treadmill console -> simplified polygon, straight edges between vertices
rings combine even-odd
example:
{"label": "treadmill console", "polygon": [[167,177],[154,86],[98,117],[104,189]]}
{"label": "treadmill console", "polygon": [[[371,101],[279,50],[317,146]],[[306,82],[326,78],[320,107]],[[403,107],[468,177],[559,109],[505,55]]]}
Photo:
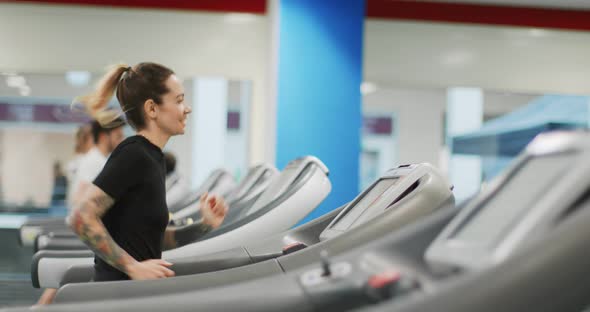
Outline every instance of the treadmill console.
{"label": "treadmill console", "polygon": [[332,238],[341,234],[353,228],[363,225],[368,221],[380,215],[414,190],[422,177],[429,174],[433,174],[435,170],[430,164],[413,164],[411,165],[403,165],[388,171],[350,203],[326,228],[320,235],[320,240],[324,240]]}
{"label": "treadmill console", "polygon": [[545,194],[550,194],[579,157],[575,151],[545,155],[530,155],[521,158],[503,175],[498,177],[489,188],[483,191],[464,208],[441,233],[430,246],[426,253],[426,260],[436,269],[446,270],[455,268],[470,269],[488,266],[504,258],[526,238],[528,232],[554,218],[558,214],[569,206],[565,204],[543,206]]}

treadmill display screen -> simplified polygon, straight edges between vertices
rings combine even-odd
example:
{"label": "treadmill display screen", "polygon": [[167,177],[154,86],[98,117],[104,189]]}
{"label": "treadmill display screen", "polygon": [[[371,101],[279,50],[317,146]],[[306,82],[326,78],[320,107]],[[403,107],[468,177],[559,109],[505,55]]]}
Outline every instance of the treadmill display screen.
{"label": "treadmill display screen", "polygon": [[373,186],[370,191],[363,196],[353,207],[332,226],[332,229],[341,231],[345,231],[366,211],[372,209],[376,209],[389,203],[382,203],[385,199],[382,194],[397,183],[398,178],[389,178],[387,179],[382,179]]}
{"label": "treadmill display screen", "polygon": [[456,231],[452,238],[454,243],[473,245],[484,245],[488,246],[495,243],[505,233],[530,209],[544,192],[553,185],[571,163],[574,153],[537,157],[528,160],[499,190],[489,201],[483,203],[481,207],[467,220],[465,224]]}

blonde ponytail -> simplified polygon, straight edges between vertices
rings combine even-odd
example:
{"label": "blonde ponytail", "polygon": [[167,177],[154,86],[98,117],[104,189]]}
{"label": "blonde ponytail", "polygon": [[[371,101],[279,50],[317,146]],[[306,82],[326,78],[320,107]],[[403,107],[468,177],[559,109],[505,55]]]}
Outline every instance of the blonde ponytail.
{"label": "blonde ponytail", "polygon": [[78,104],[83,104],[83,110],[92,118],[100,123],[102,127],[119,126],[117,125],[111,125],[115,120],[121,117],[122,113],[115,110],[107,109],[108,104],[115,92],[124,73],[131,69],[127,64],[118,64],[113,66],[101,79],[98,84],[96,90],[92,93],[79,97],[75,98],[72,104],[73,107]]}
{"label": "blonde ponytail", "polygon": [[[94,93],[75,99],[73,105],[82,104],[82,110],[96,120],[104,127],[112,128],[117,126],[117,121],[121,120],[129,124],[133,129],[138,130],[145,128],[146,124],[146,119],[144,115],[144,103],[148,100],[152,100],[159,105],[162,103],[162,96],[169,91],[166,85],[166,81],[174,72],[170,69],[160,64],[148,62],[141,62],[132,67],[124,64],[114,65],[101,80]],[[107,109],[108,103],[115,93],[120,105],[121,110]],[[127,119],[120,118],[124,114]]]}

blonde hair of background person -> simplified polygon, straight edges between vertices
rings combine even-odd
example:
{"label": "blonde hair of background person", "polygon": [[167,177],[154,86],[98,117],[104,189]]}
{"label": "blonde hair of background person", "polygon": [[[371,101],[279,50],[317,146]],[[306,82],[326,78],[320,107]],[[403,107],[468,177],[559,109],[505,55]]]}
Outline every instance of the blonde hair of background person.
{"label": "blonde hair of background person", "polygon": [[72,193],[72,189],[71,185],[75,178],[82,157],[94,146],[91,134],[91,129],[90,124],[83,124],[76,130],[75,136],[74,157],[69,161],[67,163],[65,167],[65,172],[68,183],[68,187],[66,197],[66,202],[71,202]]}
{"label": "blonde hair of background person", "polygon": [[[152,169],[153,155],[160,153],[170,138],[184,133],[187,117],[191,109],[184,101],[184,89],[180,81],[173,71],[163,65],[152,63],[140,63],[132,67],[125,65],[116,65],[104,76],[94,93],[79,99],[86,106],[91,117],[106,124],[118,116],[104,110],[115,92],[129,125],[133,127],[137,135],[128,138],[115,149],[101,173],[84,194],[69,216],[68,222],[73,230],[95,253],[98,261],[121,273],[115,280],[128,278],[136,280],[165,278],[175,275],[170,268],[172,264],[157,257],[150,259],[137,259],[129,254],[138,252],[143,246],[132,246],[126,250],[117,243],[127,239],[119,233],[106,231],[110,222],[125,222],[119,219],[108,218],[119,210],[134,207],[134,201],[127,196],[131,189],[125,188],[116,188],[103,181],[117,181],[123,179],[134,178],[132,173],[137,172],[153,178],[143,179],[132,189],[138,192],[144,191],[143,187],[158,185],[157,193],[165,197],[164,171]],[[199,201],[202,219],[190,225],[180,227],[160,226],[152,219],[145,217],[143,213],[139,213],[131,224],[124,224],[119,227],[123,232],[131,227],[153,225],[153,230],[142,232],[146,237],[155,233],[159,235],[161,242],[153,242],[156,246],[162,242],[162,249],[175,248],[193,241],[221,224],[227,211],[227,206],[221,197],[204,194]],[[164,198],[146,203],[150,205],[163,202],[164,207],[146,207],[144,202],[141,209],[156,209],[162,225],[168,223],[168,214]],[[139,152],[149,148],[152,158],[146,158]],[[51,303],[52,297],[50,292],[41,299],[49,299],[39,303]],[[101,188],[109,188],[109,192],[117,195],[111,196]],[[100,272],[95,265],[95,281]],[[165,165],[159,163],[154,167],[163,169]],[[120,203],[127,203],[130,207],[122,207]],[[142,198],[132,197],[141,202]],[[139,163],[143,166],[135,170]],[[155,196],[146,192],[147,196]]]}
{"label": "blonde hair of background person", "polygon": [[122,118],[117,118],[105,126],[101,125],[98,121],[92,121],[90,125],[91,127],[91,136],[94,144],[92,148],[80,159],[76,173],[70,183],[70,187],[68,202],[69,207],[73,207],[80,199],[92,182],[99,174],[103,168],[106,162],[108,157],[119,144],[124,140],[125,136],[123,130],[125,123]]}
{"label": "blonde hair of background person", "polygon": [[76,132],[75,137],[75,154],[85,154],[93,145],[91,134],[91,128],[90,124],[85,124],[80,126]]}

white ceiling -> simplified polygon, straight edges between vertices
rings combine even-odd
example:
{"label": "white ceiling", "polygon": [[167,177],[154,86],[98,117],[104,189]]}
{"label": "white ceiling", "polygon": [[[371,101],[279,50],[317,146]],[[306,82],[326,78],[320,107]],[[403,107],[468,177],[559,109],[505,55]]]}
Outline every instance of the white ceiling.
{"label": "white ceiling", "polygon": [[553,8],[572,9],[583,9],[590,10],[590,0],[431,0],[429,1],[442,2],[460,3],[483,4],[501,5],[514,6],[541,7]]}

